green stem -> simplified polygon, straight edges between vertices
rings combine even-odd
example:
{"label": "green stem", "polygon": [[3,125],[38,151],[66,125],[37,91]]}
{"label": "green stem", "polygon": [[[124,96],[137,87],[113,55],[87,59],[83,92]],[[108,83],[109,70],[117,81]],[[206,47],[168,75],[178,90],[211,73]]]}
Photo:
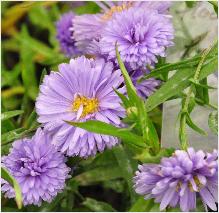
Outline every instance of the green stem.
{"label": "green stem", "polygon": [[[181,144],[181,148],[184,150],[186,150],[188,146],[188,139],[186,133],[186,121],[187,121],[186,117],[186,113],[189,113],[189,110],[188,110],[191,97],[193,93],[193,85],[191,85],[187,94],[186,95],[185,101],[183,105],[182,106],[180,121],[179,137]],[[203,52],[201,59],[196,70],[194,74],[194,82],[197,82],[198,84],[200,72],[203,64],[207,56],[211,50],[215,43],[215,41],[210,47]]]}

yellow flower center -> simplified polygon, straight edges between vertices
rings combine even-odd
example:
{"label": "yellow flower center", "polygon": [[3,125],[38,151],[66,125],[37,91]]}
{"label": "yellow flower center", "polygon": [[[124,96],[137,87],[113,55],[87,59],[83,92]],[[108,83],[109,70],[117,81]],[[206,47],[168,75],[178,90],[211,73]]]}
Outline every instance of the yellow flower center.
{"label": "yellow flower center", "polygon": [[73,103],[72,108],[74,112],[77,112],[81,106],[82,108],[83,106],[83,110],[81,115],[80,118],[82,118],[89,114],[91,114],[98,111],[98,107],[99,103],[97,99],[98,98],[90,98],[92,99],[87,98],[84,96],[77,96]]}
{"label": "yellow flower center", "polygon": [[108,21],[112,17],[114,13],[119,12],[121,12],[130,8],[131,6],[132,8],[133,2],[129,2],[127,3],[123,3],[122,5],[118,6],[114,6],[110,8],[110,10],[105,13],[102,17],[102,18],[104,21]]}

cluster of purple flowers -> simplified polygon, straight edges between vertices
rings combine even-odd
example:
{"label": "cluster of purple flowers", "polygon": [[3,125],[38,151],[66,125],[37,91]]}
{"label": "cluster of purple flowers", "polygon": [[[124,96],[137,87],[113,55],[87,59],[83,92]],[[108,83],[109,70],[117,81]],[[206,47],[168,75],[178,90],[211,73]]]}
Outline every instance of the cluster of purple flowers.
{"label": "cluster of purple flowers", "polygon": [[[163,57],[165,56],[166,48],[174,44],[173,43],[174,33],[170,15],[168,15],[168,10],[170,6],[170,2],[124,2],[104,2],[106,3],[96,2],[102,9],[101,13],[95,14],[76,15],[74,16],[70,13],[63,15],[57,25],[58,38],[62,49],[67,55],[72,57],[74,56],[73,52],[80,52],[83,54],[91,55],[96,58],[104,58],[108,61],[112,61],[117,70],[118,65],[115,52],[115,44],[117,43],[120,54],[122,59],[130,73],[138,73],[138,79],[147,72],[146,66],[149,65],[153,67],[156,62],[158,56]],[[138,94],[142,96],[142,98],[147,98],[159,85],[159,81],[153,79],[145,80],[140,83],[136,80],[136,74],[132,79],[135,84]],[[68,29],[68,33],[63,33],[67,27]]]}
{"label": "cluster of purple flowers", "polygon": [[[166,48],[173,44],[173,29],[168,10],[170,4],[166,2],[109,2],[104,3],[96,2],[102,9],[101,13],[93,15],[89,14],[77,16],[71,12],[64,14],[56,24],[57,30],[57,39],[59,40],[61,49],[67,56],[72,58],[69,63],[60,64],[57,72],[52,72],[44,78],[43,82],[40,86],[40,92],[36,102],[36,111],[38,115],[38,122],[42,124],[43,131],[40,127],[31,139],[25,138],[14,142],[9,155],[2,158],[2,164],[16,179],[21,186],[24,205],[32,204],[40,206],[42,201],[50,202],[63,189],[70,170],[65,163],[65,156],[76,156],[87,158],[114,146],[120,142],[116,137],[93,133],[70,125],[66,121],[84,122],[88,120],[99,120],[117,126],[121,126],[121,118],[125,118],[125,110],[121,105],[121,101],[114,91],[115,89],[124,94],[126,93],[123,79],[116,60],[115,45],[117,43],[119,51],[139,95],[143,98],[150,96],[161,82],[152,78],[139,83],[138,79],[148,72],[147,65],[153,67],[157,61],[158,56],[164,57]],[[146,165],[140,166],[135,178],[135,186],[136,192],[143,195],[147,198],[155,198],[155,202],[161,202],[161,211],[169,205],[173,207],[180,203],[181,210],[185,211],[195,208],[196,193],[200,194],[204,202],[213,209],[215,209],[216,189],[217,182],[216,177],[217,172],[216,153],[206,155],[200,151],[196,153],[192,148],[187,151],[177,151],[173,157],[167,159],[163,159],[160,165]],[[9,199],[15,197],[14,189],[6,181],[2,179],[2,190]],[[89,59],[82,55],[76,58],[79,54],[90,55],[93,59]]]}
{"label": "cluster of purple flowers", "polygon": [[194,210],[196,207],[196,197],[201,197],[203,204],[208,206],[216,212],[217,208],[215,203],[218,202],[218,161],[217,163],[218,155],[217,150],[214,150],[213,153],[205,153],[201,150],[196,152],[193,148],[188,148],[188,151],[176,150],[172,157],[162,159],[160,164],[144,164],[139,166],[134,179],[135,186],[135,190],[139,195],[144,195],[146,199],[154,198],[156,203],[160,203],[160,210],[164,210],[168,206],[175,207],[179,204],[182,211]]}

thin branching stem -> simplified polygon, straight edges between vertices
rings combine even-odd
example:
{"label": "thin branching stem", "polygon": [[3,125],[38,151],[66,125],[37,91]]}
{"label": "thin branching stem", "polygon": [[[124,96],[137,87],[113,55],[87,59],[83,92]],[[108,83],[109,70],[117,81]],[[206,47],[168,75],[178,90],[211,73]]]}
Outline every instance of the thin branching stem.
{"label": "thin branching stem", "polygon": [[[188,139],[186,133],[186,119],[187,113],[189,113],[189,105],[194,88],[194,87],[193,83],[189,88],[189,90],[187,94],[186,95],[184,103],[182,104],[182,108],[181,112],[180,121],[179,138],[181,143],[181,148],[185,150],[187,149],[188,145]],[[209,48],[204,51],[201,57],[201,59],[194,74],[193,81],[194,79],[194,82],[198,83],[201,69],[204,62],[207,56],[215,44],[215,41]]]}

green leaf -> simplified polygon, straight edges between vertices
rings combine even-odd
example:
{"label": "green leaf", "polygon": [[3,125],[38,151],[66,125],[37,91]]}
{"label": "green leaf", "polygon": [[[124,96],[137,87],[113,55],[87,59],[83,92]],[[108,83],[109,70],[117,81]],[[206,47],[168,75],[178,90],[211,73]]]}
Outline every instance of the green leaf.
{"label": "green leaf", "polygon": [[[24,125],[26,129],[33,128],[38,124],[37,119],[37,114],[35,108],[35,106],[31,113],[28,117],[28,119],[26,120]],[[42,72],[40,77],[40,81],[39,84],[41,84],[42,83],[45,76],[47,74],[47,70],[44,68]]]}
{"label": "green leaf", "polygon": [[60,57],[64,58],[62,57],[64,56],[60,56],[60,54],[56,52],[51,48],[44,43],[36,39],[31,37],[31,36],[26,33],[25,34],[19,33],[21,34],[17,34],[15,37],[18,41],[22,43],[22,45],[26,47],[26,49],[32,50],[35,54],[40,54],[38,55],[42,56],[42,61],[49,60],[53,60],[54,63],[54,60],[59,60],[60,58]]}
{"label": "green leaf", "polygon": [[[194,75],[195,70],[190,69],[186,68],[188,69],[183,69],[179,70],[165,83],[154,93],[146,100],[146,107],[147,111],[151,111],[153,109],[157,106],[169,99],[171,97],[178,94],[190,85],[192,83],[188,80]],[[205,78],[209,75],[213,73],[217,70],[217,57],[215,57],[211,60],[201,68],[200,73],[199,80],[201,80]]]}
{"label": "green leaf", "polygon": [[36,130],[39,127],[37,126],[33,126],[35,127],[25,130],[24,128],[20,128],[13,130],[10,131],[3,134],[2,133],[1,140],[2,145],[4,145],[10,142],[21,138],[28,135],[32,132]]}
{"label": "green leaf", "polygon": [[12,130],[16,128],[16,127],[15,123],[11,120],[5,120],[1,122],[1,134],[5,133]]}
{"label": "green leaf", "polygon": [[192,76],[193,72],[192,73],[190,69],[182,69],[177,72],[165,83],[154,93],[150,96],[148,98],[145,103],[147,111],[150,111],[160,104],[164,102],[171,97],[179,93],[188,86],[189,86],[190,82],[187,80]]}
{"label": "green leaf", "polygon": [[131,106],[131,104],[126,96],[119,92],[118,90],[114,89],[115,92],[119,97],[122,101],[123,104],[126,109]]}
{"label": "green leaf", "polygon": [[[144,200],[144,197],[140,196],[142,197],[139,197],[137,201],[134,204],[129,211],[130,212],[151,212],[153,207],[157,207],[157,204],[154,203],[153,199],[148,200]],[[159,212],[159,208],[157,208],[157,212]]]}
{"label": "green leaf", "polygon": [[[157,77],[161,75],[162,74],[168,73],[169,71],[173,71],[187,68],[191,68],[191,70],[195,71],[195,68],[199,63],[202,58],[202,53],[199,54],[189,59],[183,60],[182,61],[170,64],[166,64],[160,67],[154,69],[148,74],[140,79],[139,80],[140,82],[145,79],[147,79],[153,77]],[[206,57],[206,60],[209,61],[215,59],[215,56],[217,59],[218,49],[218,44],[216,41],[216,43],[210,51]]]}
{"label": "green leaf", "polygon": [[47,73],[47,71],[45,67],[42,72],[40,77],[40,81],[39,84],[42,84],[43,82],[43,80],[45,76]]}
{"label": "green leaf", "polygon": [[103,187],[107,189],[111,189],[118,193],[123,193],[127,187],[125,180],[117,179],[114,180],[106,181],[103,183]]}
{"label": "green leaf", "polygon": [[140,119],[140,123],[142,130],[143,135],[143,139],[146,140],[152,151],[155,155],[158,151],[159,153],[160,145],[159,138],[156,130],[153,123],[147,114],[146,108],[143,101],[141,100],[140,99],[137,103],[137,106],[139,114],[138,119]]}
{"label": "green leaf", "polygon": [[101,201],[94,200],[96,199],[89,198],[87,197],[85,201],[84,200],[82,204],[87,207],[92,211],[97,212],[113,212],[117,211],[109,204]]}
{"label": "green leaf", "polygon": [[25,90],[31,99],[34,100],[36,99],[38,92],[37,79],[36,81],[35,69],[34,65],[33,60],[34,53],[33,52],[30,48],[25,45],[25,37],[26,37],[30,36],[28,34],[27,28],[23,25],[21,32],[21,34],[24,38],[21,42],[21,51],[20,49],[21,61],[22,78],[25,88]]}
{"label": "green leaf", "polygon": [[85,186],[95,184],[101,181],[105,181],[112,180],[118,178],[122,178],[122,173],[121,175],[120,167],[117,166],[119,165],[112,164],[110,165],[106,166],[101,166],[95,169],[90,170],[82,173],[81,174],[74,177],[80,184],[81,186]]}
{"label": "green leaf", "polygon": [[2,82],[1,87],[8,86],[14,86],[15,84],[19,84],[18,76],[20,75],[21,71],[20,67],[21,66],[17,65],[13,68],[14,69],[9,71],[3,70],[2,71]]}
{"label": "green leaf", "polygon": [[23,132],[25,131],[24,128],[17,128],[19,129],[15,129],[10,131],[3,134],[2,133],[1,140],[2,145],[3,145],[9,142],[20,138],[21,137]]}
{"label": "green leaf", "polygon": [[[63,193],[59,193],[51,203],[44,202],[40,208],[40,212],[48,212],[55,211],[55,209],[60,203],[63,199],[65,194],[62,192]],[[37,209],[35,210],[39,212],[39,210]]]}
{"label": "green leaf", "polygon": [[189,126],[191,128],[195,131],[202,135],[207,136],[207,133],[196,125],[191,119],[189,114],[187,112],[186,114],[186,122]]}
{"label": "green leaf", "polygon": [[209,127],[214,134],[217,135],[218,135],[218,111],[214,111],[210,113],[209,116],[208,123]]}
{"label": "green leaf", "polygon": [[75,7],[73,7],[73,11],[77,14],[79,15],[84,14],[94,14],[100,12],[100,9],[98,5],[94,2],[91,2],[89,1],[85,3],[84,2],[83,6]]}
{"label": "green leaf", "polygon": [[1,115],[1,120],[3,121],[16,116],[24,113],[24,111],[22,110],[13,110],[15,111],[11,111],[3,112]]}
{"label": "green leaf", "polygon": [[193,78],[188,80],[190,81],[194,84],[203,88],[208,89],[216,89],[218,88],[207,85],[207,78],[204,78],[202,81],[204,80],[206,82],[199,83],[201,82],[195,82]]}
{"label": "green leaf", "polygon": [[[94,159],[88,159],[85,161],[81,162],[81,166],[82,164],[86,171],[100,167],[111,166],[113,163],[113,165],[117,165],[117,162],[115,157],[112,151],[112,150],[108,149],[106,150],[102,153],[98,153]],[[73,166],[75,164],[74,162]]]}
{"label": "green leaf", "polygon": [[122,73],[124,78],[127,91],[128,96],[130,100],[130,102],[135,102],[138,98],[136,90],[128,73],[123,62],[122,61],[119,53],[117,43],[116,45],[116,55],[120,68],[120,69]]}
{"label": "green leaf", "polygon": [[160,163],[161,158],[166,157],[170,157],[175,150],[174,148],[162,148],[159,153],[156,153],[156,156],[152,156],[148,151],[143,151],[139,154],[138,154],[133,158],[136,159],[142,162],[143,163]]}
{"label": "green leaf", "polygon": [[25,123],[25,128],[27,129],[32,128],[38,124],[37,119],[37,114],[35,110],[35,108],[34,108],[30,115],[29,114],[28,118]]}
{"label": "green leaf", "polygon": [[[55,47],[58,47],[58,42],[56,38],[55,37],[56,32],[55,25],[50,16],[50,13],[48,13],[47,9],[44,7],[40,5],[32,8],[28,14],[30,19],[33,24],[40,28],[49,30],[49,40],[51,44]],[[40,20],[39,18],[40,16]]]}
{"label": "green leaf", "polygon": [[[28,14],[30,19],[32,23],[32,24],[36,25],[41,28],[44,29],[48,29],[53,31],[54,33],[55,29],[55,26],[53,22],[52,22],[50,18],[50,14],[49,14],[47,9],[41,5],[37,5],[37,6],[32,7]],[[40,16],[40,20],[39,18]]]}
{"label": "green leaf", "polygon": [[9,183],[10,183],[10,185],[14,188],[15,194],[15,198],[18,208],[21,209],[22,207],[22,193],[19,185],[15,179],[15,178],[11,176],[9,172],[3,167],[1,167],[1,177]]}
{"label": "green leaf", "polygon": [[191,97],[189,101],[188,107],[188,111],[190,114],[193,110],[196,104],[195,98],[193,97]]}
{"label": "green leaf", "polygon": [[187,6],[187,7],[191,8],[195,6],[197,2],[195,1],[185,1]]}
{"label": "green leaf", "polygon": [[195,97],[201,100],[202,100],[203,104],[208,104],[209,102],[209,98],[208,89],[212,89],[212,87],[209,87],[207,84],[207,78],[205,78],[201,80],[200,83],[194,83],[196,89],[195,93]]}
{"label": "green leaf", "polygon": [[144,149],[146,146],[146,145],[141,137],[135,134],[130,132],[129,130],[120,128],[114,126],[100,121],[94,120],[90,120],[86,122],[72,122],[66,121],[68,124],[84,129],[88,131],[97,133],[102,134],[109,135],[121,138],[124,143],[127,143],[127,145],[143,147]]}
{"label": "green leaf", "polygon": [[203,66],[202,67],[201,71],[200,72],[199,80],[201,80],[205,78],[209,75],[217,71],[218,67],[218,56],[213,57],[210,61],[209,59],[208,63]]}
{"label": "green leaf", "polygon": [[134,201],[135,203],[136,198],[136,194],[133,189],[133,181],[132,181],[134,173],[137,169],[137,162],[132,159],[131,156],[129,156],[125,149],[120,145],[113,148],[113,152],[116,158],[121,171],[121,173],[123,177],[126,181],[128,186],[131,199],[132,204]]}

